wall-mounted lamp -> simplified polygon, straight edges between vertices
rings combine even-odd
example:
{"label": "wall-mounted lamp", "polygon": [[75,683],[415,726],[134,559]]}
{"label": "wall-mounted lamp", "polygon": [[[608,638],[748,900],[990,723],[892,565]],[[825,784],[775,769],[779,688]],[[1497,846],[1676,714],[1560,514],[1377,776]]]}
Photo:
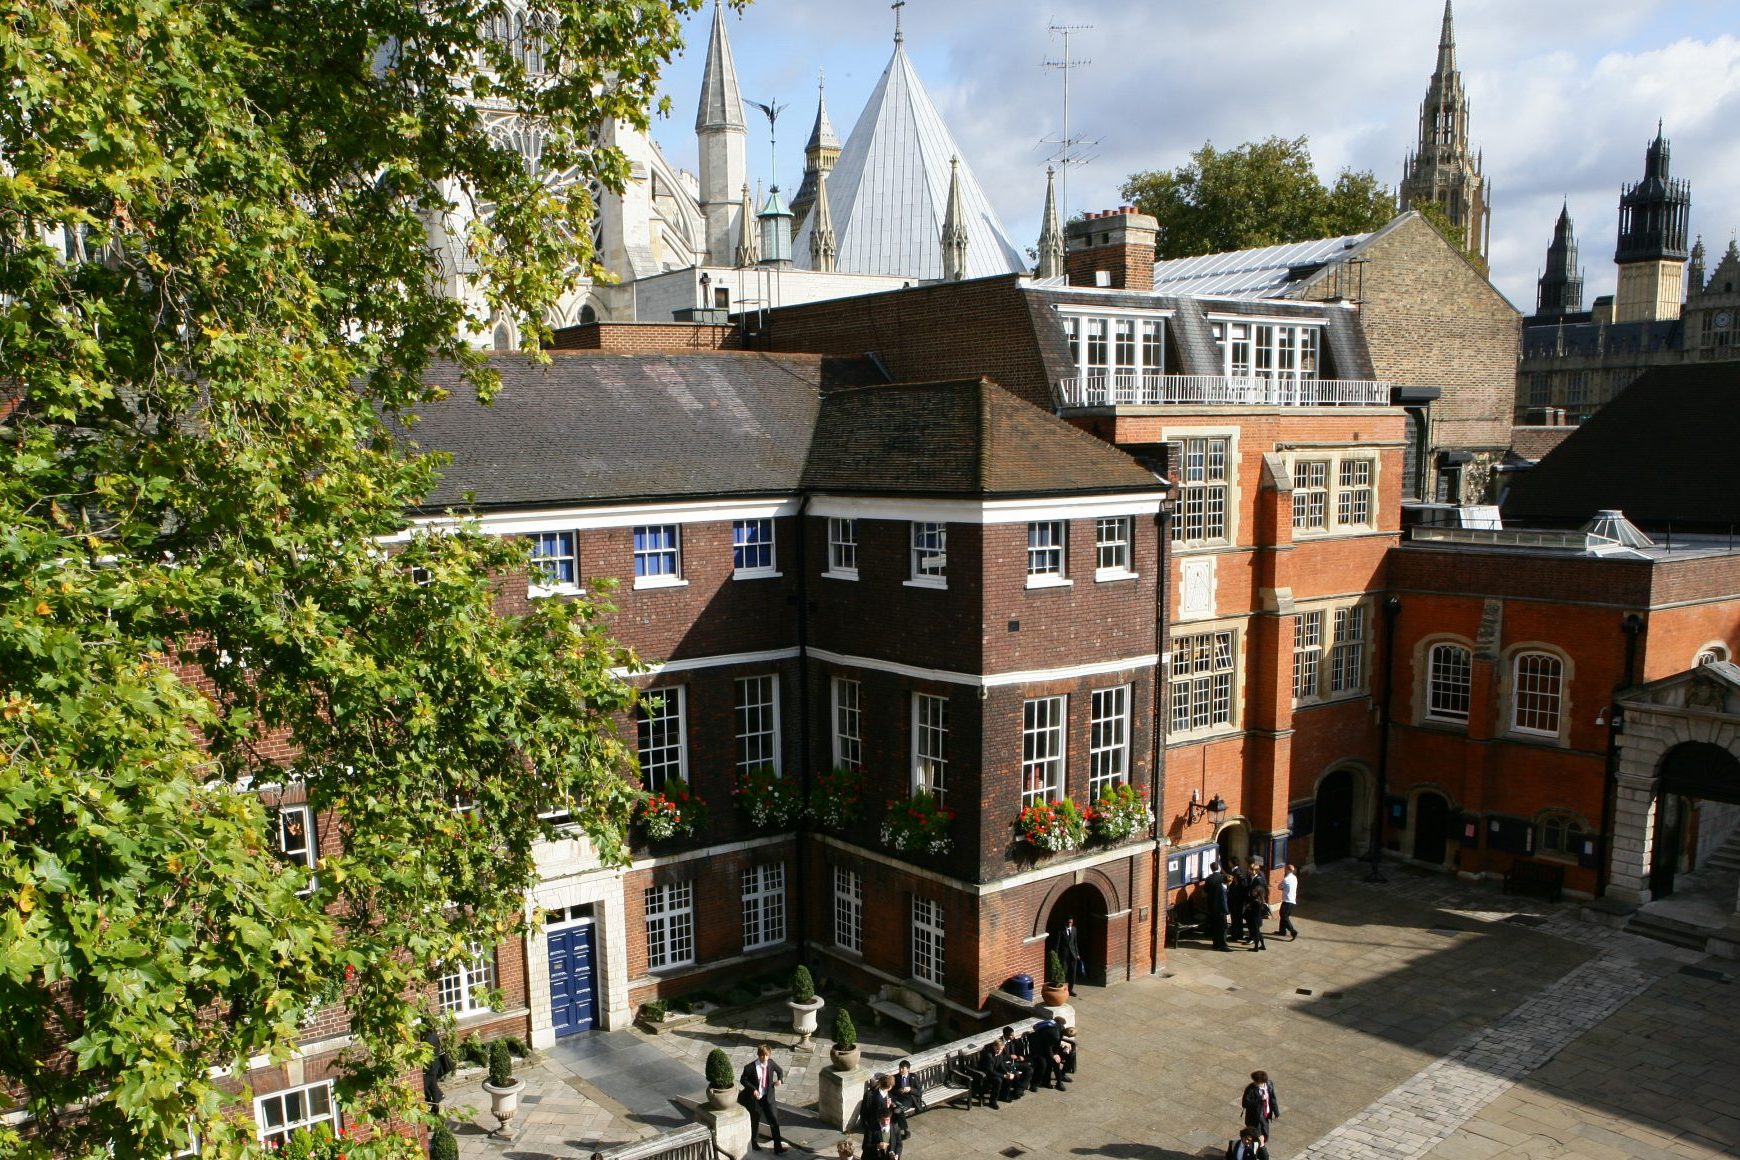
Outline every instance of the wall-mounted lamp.
{"label": "wall-mounted lamp", "polygon": [[1223,822],[1228,811],[1228,804],[1217,793],[1207,804],[1201,803],[1199,791],[1192,790],[1192,799],[1187,806],[1186,825],[1193,825],[1207,815],[1217,827]]}

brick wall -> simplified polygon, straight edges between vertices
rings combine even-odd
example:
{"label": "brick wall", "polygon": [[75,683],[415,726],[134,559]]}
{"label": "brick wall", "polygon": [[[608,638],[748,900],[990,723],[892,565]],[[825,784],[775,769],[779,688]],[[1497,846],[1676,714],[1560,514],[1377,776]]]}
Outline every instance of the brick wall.
{"label": "brick wall", "polygon": [[632,322],[595,322],[556,329],[553,333],[550,351],[569,351],[590,350],[621,354],[684,354],[743,349],[742,329],[734,325]]}

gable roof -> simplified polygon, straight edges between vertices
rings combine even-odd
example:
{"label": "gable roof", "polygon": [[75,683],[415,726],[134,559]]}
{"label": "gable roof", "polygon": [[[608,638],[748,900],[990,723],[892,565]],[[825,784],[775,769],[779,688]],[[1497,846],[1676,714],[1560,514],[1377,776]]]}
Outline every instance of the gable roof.
{"label": "gable roof", "polygon": [[1663,367],[1648,371],[1588,419],[1531,470],[1516,477],[1503,506],[1506,522],[1580,523],[1603,509],[1621,509],[1631,521],[1645,528],[1723,529],[1740,524],[1740,474],[1732,470],[1734,448],[1740,444],[1740,361]]}
{"label": "gable roof", "polygon": [[[837,243],[837,271],[934,279],[943,277],[941,234],[950,178],[950,161],[962,155],[913,68],[902,44],[897,41],[892,57],[829,174],[829,193]],[[1026,267],[967,164],[961,159],[960,192],[969,241],[964,277],[971,278],[1025,271]],[[806,221],[793,242],[796,265],[808,269],[811,222]]]}
{"label": "gable roof", "polygon": [[614,500],[790,493],[799,487],[822,392],[828,386],[876,381],[875,371],[862,362],[811,355],[716,353],[689,355],[624,355],[588,352],[553,352],[547,365],[515,352],[492,355],[491,364],[501,377],[501,389],[490,406],[480,405],[452,362],[432,366],[427,379],[450,390],[449,398],[425,408],[406,436],[416,447],[447,452],[453,459],[422,509],[532,507]]}
{"label": "gable roof", "polygon": [[880,494],[955,496],[1024,496],[1066,493],[1154,492],[1168,486],[1124,452],[1018,398],[987,379],[875,386],[831,392],[824,398],[803,483],[807,489]]}

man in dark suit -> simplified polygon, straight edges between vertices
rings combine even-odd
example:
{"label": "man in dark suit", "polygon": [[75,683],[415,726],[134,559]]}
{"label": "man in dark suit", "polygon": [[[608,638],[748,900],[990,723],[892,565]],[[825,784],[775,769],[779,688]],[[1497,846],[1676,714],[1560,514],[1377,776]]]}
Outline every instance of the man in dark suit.
{"label": "man in dark suit", "polygon": [[1080,952],[1079,935],[1073,918],[1066,918],[1065,926],[1056,934],[1053,948],[1059,956],[1064,966],[1069,993],[1073,997],[1076,993],[1076,983],[1085,973],[1083,961]]}
{"label": "man in dark suit", "polygon": [[1230,901],[1225,877],[1220,873],[1217,866],[1210,874],[1205,883],[1209,926],[1215,949],[1221,951],[1231,951],[1227,939],[1227,931]]}
{"label": "man in dark suit", "polygon": [[1033,1068],[1026,1036],[1018,1037],[1014,1035],[1013,1027],[1007,1026],[1002,1030],[1003,1050],[1002,1056],[1006,1072],[1012,1076],[1012,1084],[1016,1099],[1028,1089]]}
{"label": "man in dark suit", "polygon": [[[908,1116],[915,1114],[923,1109],[923,1091],[921,1083],[912,1072],[909,1060],[902,1060],[895,1075],[892,1095],[895,1110]],[[905,1134],[910,1135],[909,1129]]]}
{"label": "man in dark suit", "polygon": [[1061,1091],[1064,1087],[1063,1055],[1061,1045],[1061,1027],[1053,1020],[1042,1020],[1035,1026],[1030,1035],[1034,1069],[1033,1087],[1052,1086]]}
{"label": "man in dark suit", "polygon": [[751,1113],[751,1148],[759,1150],[758,1134],[761,1121],[765,1119],[770,1127],[773,1144],[773,1151],[777,1154],[785,1152],[777,1115],[776,1087],[783,1082],[783,1069],[772,1057],[772,1048],[764,1043],[756,1049],[756,1059],[745,1065],[740,1076],[741,1093],[738,1100]]}
{"label": "man in dark suit", "polygon": [[903,1133],[894,1121],[891,1109],[884,1108],[876,1120],[867,1128],[863,1143],[863,1155],[866,1160],[899,1160],[902,1154],[903,1142]]}
{"label": "man in dark suit", "polygon": [[1235,942],[1246,942],[1245,919],[1249,896],[1249,878],[1245,865],[1234,859],[1228,878],[1229,907],[1231,930],[1231,940]]}

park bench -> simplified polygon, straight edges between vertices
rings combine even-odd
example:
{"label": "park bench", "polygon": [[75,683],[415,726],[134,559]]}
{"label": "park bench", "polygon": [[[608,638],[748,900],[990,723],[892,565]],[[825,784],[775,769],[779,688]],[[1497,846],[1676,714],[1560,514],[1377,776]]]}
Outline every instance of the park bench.
{"label": "park bench", "polygon": [[1530,860],[1518,860],[1504,873],[1502,893],[1538,896],[1553,902],[1559,901],[1562,895],[1564,882],[1564,867],[1553,863]]}
{"label": "park bench", "polygon": [[885,1017],[912,1028],[914,1047],[924,1047],[934,1038],[938,1020],[938,1010],[936,1004],[914,989],[898,984],[885,984],[880,987],[877,997],[868,1001],[879,1022]]}
{"label": "park bench", "polygon": [[[921,1087],[922,1098],[918,1113],[945,1104],[971,1108],[975,1103],[984,1104],[987,1098],[983,1072],[977,1066],[979,1048],[992,1037],[1001,1034],[1001,1028],[997,1028],[970,1039],[955,1041],[909,1057],[912,1072]],[[1013,1025],[1017,1036],[1027,1036],[1040,1020],[1031,1017]],[[880,1077],[880,1072],[866,1082],[864,1096],[866,1100]],[[917,1113],[907,1112],[908,1118]],[[864,1119],[860,1111],[859,1123]]]}

